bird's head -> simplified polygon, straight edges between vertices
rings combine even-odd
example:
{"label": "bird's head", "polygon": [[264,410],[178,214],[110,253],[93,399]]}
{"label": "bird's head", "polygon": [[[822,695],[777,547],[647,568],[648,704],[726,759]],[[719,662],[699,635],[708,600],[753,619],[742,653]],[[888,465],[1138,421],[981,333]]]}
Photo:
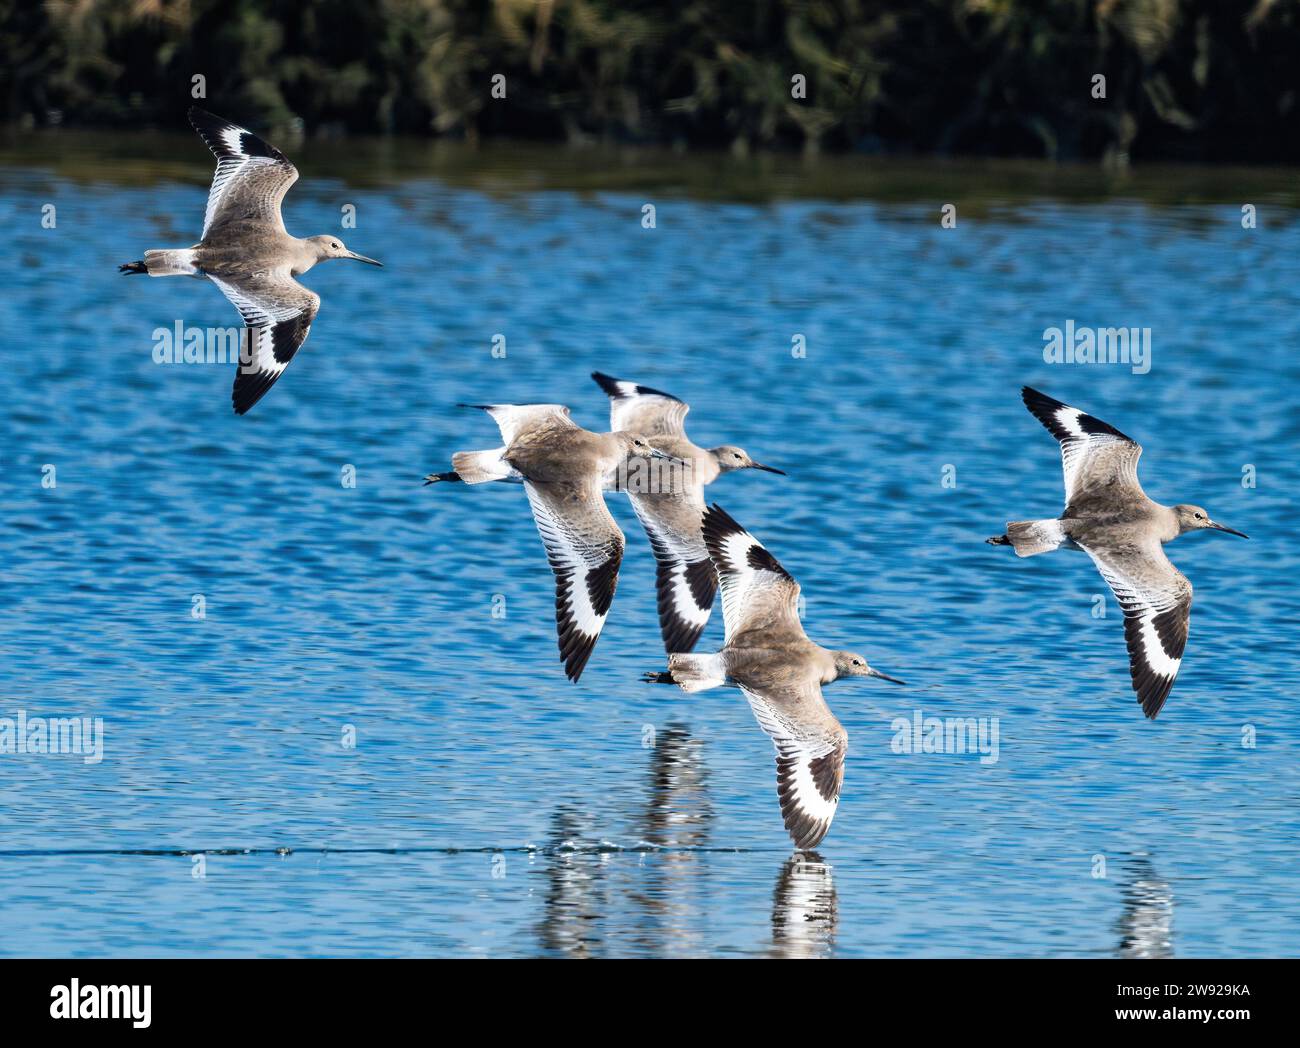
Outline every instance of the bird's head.
{"label": "bird's head", "polygon": [[742,448],[731,445],[723,445],[709,450],[715,458],[722,473],[744,469],[757,469],[785,476],[784,471],[758,463]]}
{"label": "bird's head", "polygon": [[848,651],[833,651],[832,654],[838,679],[848,677],[873,677],[889,681],[898,684],[905,684],[905,682],[876,670],[870,666],[862,655]]}
{"label": "bird's head", "polygon": [[1177,520],[1180,534],[1195,530],[1206,529],[1220,530],[1240,537],[1247,538],[1245,534],[1236,530],[1214,522],[1204,508],[1188,504],[1180,504],[1173,507]]}
{"label": "bird's head", "polygon": [[319,235],[307,238],[316,251],[317,261],[323,261],[329,259],[349,259],[373,265],[382,267],[382,263],[375,260],[348,250],[340,238],[330,235]]}

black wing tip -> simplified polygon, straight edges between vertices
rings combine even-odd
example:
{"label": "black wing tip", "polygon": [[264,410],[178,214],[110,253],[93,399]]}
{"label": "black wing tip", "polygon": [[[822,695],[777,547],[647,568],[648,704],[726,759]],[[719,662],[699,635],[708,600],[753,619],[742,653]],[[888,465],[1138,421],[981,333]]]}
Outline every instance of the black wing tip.
{"label": "black wing tip", "polygon": [[119,265],[119,272],[125,275],[138,274],[147,274],[147,269],[146,264],[141,260],[136,261]]}
{"label": "black wing tip", "polygon": [[1105,434],[1136,444],[1133,439],[1111,425],[1098,418],[1026,385],[1022,387],[1021,396],[1026,408],[1061,442],[1074,439],[1077,435],[1066,429],[1057,419],[1057,413],[1062,409],[1078,412],[1077,422],[1080,429],[1090,435]]}
{"label": "black wing tip", "polygon": [[[591,376],[608,396],[614,399],[622,399],[634,396],[653,396],[660,397],[673,401],[680,402],[679,398],[660,390],[624,380],[620,380],[606,374],[596,371],[592,371]],[[631,386],[630,392],[625,392],[620,386]]]}
{"label": "black wing tip", "polygon": [[809,820],[804,816],[799,822],[793,825],[788,822],[786,828],[794,843],[796,850],[803,852],[808,852],[817,847],[829,833],[830,823],[813,823],[810,828],[806,828]]}
{"label": "black wing tip", "polygon": [[689,653],[693,651],[701,636],[707,623],[696,626],[674,617],[670,619],[661,616],[661,634],[665,653],[669,655]]}
{"label": "black wing tip", "polygon": [[1021,389],[1022,398],[1027,404],[1033,401],[1043,401],[1051,404],[1054,406],[1063,406],[1063,403],[1055,399],[1028,385],[1024,385]]}
{"label": "black wing tip", "polygon": [[706,508],[702,518],[702,527],[707,543],[710,536],[716,541],[730,534],[745,533],[746,529],[733,518],[716,502]]}
{"label": "black wing tip", "polygon": [[697,608],[706,614],[705,621],[697,623],[684,618],[678,614],[676,600],[678,577],[678,566],[676,562],[658,561],[656,576],[657,606],[664,649],[667,654],[688,653],[693,650],[707,625],[718,586],[716,571],[710,558],[706,557],[702,560],[685,563],[684,577]]}
{"label": "black wing tip", "polygon": [[1174,680],[1161,679],[1154,687],[1149,686],[1144,690],[1137,691],[1137,700],[1141,705],[1146,719],[1155,720],[1165,704],[1172,690]]}
{"label": "black wing tip", "polygon": [[187,116],[193,128],[208,142],[208,135],[216,133],[227,128],[236,128],[242,131],[244,129],[233,122],[195,105],[191,105],[187,111]]}
{"label": "black wing tip", "polygon": [[831,822],[818,820],[814,818],[797,805],[792,794],[788,802],[782,797],[782,812],[784,825],[796,848],[801,851],[811,850],[821,843],[829,832]]}
{"label": "black wing tip", "polygon": [[1055,399],[1030,386],[1024,385],[1021,391],[1022,402],[1031,413],[1050,429],[1055,430],[1056,426],[1054,416],[1056,411],[1069,406],[1063,402]]}
{"label": "black wing tip", "polygon": [[[1154,720],[1165,704],[1177,679],[1177,672],[1171,677],[1154,671],[1148,663],[1141,641],[1142,620],[1139,616],[1125,616],[1125,634],[1130,656],[1130,671],[1133,690],[1147,718]],[[1155,622],[1156,637],[1162,652],[1167,658],[1177,660],[1180,664],[1185,652],[1188,636],[1188,623],[1183,610],[1177,608],[1157,616]]]}
{"label": "black wing tip", "polygon": [[278,374],[267,382],[265,372],[250,374],[241,371],[237,373],[232,392],[232,405],[236,415],[243,416],[262,399],[273,385]]}
{"label": "black wing tip", "polygon": [[[263,157],[287,164],[288,160],[284,154],[262,138],[241,125],[196,106],[191,106],[187,112],[191,125],[218,158],[241,156]],[[240,142],[243,153],[234,150],[221,139],[220,132],[231,129],[240,132]]]}
{"label": "black wing tip", "polygon": [[564,663],[566,677],[573,683],[578,683],[594,649],[597,638],[575,632],[575,636],[582,638],[577,643],[571,646],[567,655],[561,643],[561,657]]}

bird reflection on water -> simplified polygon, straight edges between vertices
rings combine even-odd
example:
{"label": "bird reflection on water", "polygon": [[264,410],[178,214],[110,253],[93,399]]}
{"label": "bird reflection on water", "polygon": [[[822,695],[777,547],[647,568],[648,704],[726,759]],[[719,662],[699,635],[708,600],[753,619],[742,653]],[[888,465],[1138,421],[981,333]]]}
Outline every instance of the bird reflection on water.
{"label": "bird reflection on water", "polygon": [[817,852],[798,852],[783,865],[774,891],[772,913],[772,954],[781,958],[816,958],[832,956],[838,924],[838,902],[831,868]]}
{"label": "bird reflection on water", "polygon": [[1120,941],[1117,952],[1118,956],[1128,958],[1166,958],[1174,956],[1173,929],[1174,896],[1168,882],[1159,876],[1148,858],[1140,857],[1127,866],[1130,876],[1123,889],[1124,908],[1118,922]]}
{"label": "bird reflection on water", "polygon": [[[707,952],[708,879],[693,850],[707,845],[714,814],[707,790],[707,772],[701,744],[683,725],[670,725],[650,739],[648,789],[632,820],[642,844],[634,854],[616,847],[603,848],[592,831],[592,817],[562,807],[552,819],[553,830],[544,853],[547,886],[538,944],[547,953],[576,957],[597,956],[635,946],[637,953],[691,955]],[[627,928],[619,943],[606,940],[606,928]]]}

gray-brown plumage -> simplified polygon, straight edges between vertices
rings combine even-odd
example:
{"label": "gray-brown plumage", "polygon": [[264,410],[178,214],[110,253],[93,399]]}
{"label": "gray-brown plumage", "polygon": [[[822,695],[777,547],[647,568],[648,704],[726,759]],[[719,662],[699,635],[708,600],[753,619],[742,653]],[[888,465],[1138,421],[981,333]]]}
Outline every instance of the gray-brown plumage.
{"label": "gray-brown plumage", "polygon": [[709,619],[717,587],[716,576],[703,541],[701,522],[705,509],[704,488],[721,474],[744,469],[755,469],[784,475],[783,471],[755,462],[744,449],[729,444],[707,449],[694,444],[685,434],[684,420],[690,406],[667,393],[595,372],[591,376],[610,397],[611,430],[636,433],[646,438],[651,445],[686,464],[683,469],[660,469],[629,479],[625,489],[651,544],[656,560],[657,604],[665,652],[691,652]]}
{"label": "gray-brown plumage", "polygon": [[207,204],[200,242],[188,248],[148,250],[143,260],[119,266],[121,272],[163,276],[181,275],[211,279],[239,311],[245,325],[232,397],[235,413],[245,414],[273,385],[305,340],[321,303],[319,297],[293,279],[327,258],[347,258],[379,266],[379,262],[347,250],[340,239],[329,234],[301,239],[288,235],[281,217],[281,201],[298,177],[298,171],[282,153],[247,130],[194,106],[189,109],[190,121],[218,160]]}
{"label": "gray-brown plumage", "polygon": [[988,539],[991,544],[1012,546],[1022,558],[1061,548],[1084,550],[1091,557],[1123,609],[1133,688],[1147,718],[1155,718],[1166,700],[1178,674],[1188,634],[1193,587],[1166,557],[1162,545],[1191,530],[1214,529],[1245,537],[1242,533],[1214,522],[1202,507],[1184,504],[1169,507],[1154,502],[1143,491],[1136,475],[1141,446],[1112,426],[1026,386],[1021,392],[1026,407],[1060,441],[1067,503],[1060,519],[1010,522],[1004,535]]}
{"label": "gray-brown plumage", "polygon": [[704,512],[703,540],[720,579],[725,630],[725,646],[715,654],[671,653],[667,672],[647,674],[648,681],[676,684],[688,693],[726,685],[740,687],[762,729],[772,738],[776,752],[778,796],[786,829],[799,850],[812,849],[825,837],[836,809],[842,785],[847,734],[822,697],[822,686],[844,677],[873,677],[903,683],[870,667],[863,655],[826,649],[807,638],[798,615],[799,584],[762,545],[716,504]]}
{"label": "gray-brown plumage", "polygon": [[459,452],[452,456],[453,471],[426,476],[426,484],[449,480],[472,484],[499,481],[523,483],[556,580],[556,613],[559,650],[568,678],[577,682],[593,650],[613,599],[625,540],[604,502],[603,491],[642,458],[668,459],[639,436],[622,433],[596,433],[580,428],[570,419],[568,407],[556,404],[510,405],[479,405],[498,423],[504,446],[485,451]]}

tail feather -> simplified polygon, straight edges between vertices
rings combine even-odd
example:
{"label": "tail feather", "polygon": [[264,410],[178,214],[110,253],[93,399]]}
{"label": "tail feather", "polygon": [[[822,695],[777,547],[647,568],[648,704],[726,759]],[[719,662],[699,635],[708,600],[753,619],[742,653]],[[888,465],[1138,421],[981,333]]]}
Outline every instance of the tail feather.
{"label": "tail feather", "polygon": [[1056,519],[1043,520],[1008,522],[1005,535],[990,538],[986,542],[996,545],[1011,545],[1019,557],[1026,557],[1055,550],[1063,544],[1067,538],[1060,520]]}
{"label": "tail feather", "polygon": [[674,683],[687,692],[697,692],[721,686],[726,683],[726,671],[721,654],[674,653],[669,655],[669,668],[667,672]]}
{"label": "tail feather", "polygon": [[[466,452],[458,452],[452,456],[453,470],[459,480],[467,484],[476,484],[494,481],[511,479],[517,473],[502,457],[506,450],[505,446],[490,450]],[[439,479],[448,479],[444,474]]]}
{"label": "tail feather", "polygon": [[156,277],[177,275],[202,276],[201,272],[194,263],[194,248],[186,249],[151,249],[146,251],[144,259],[119,266],[119,271],[125,274],[145,274]]}

